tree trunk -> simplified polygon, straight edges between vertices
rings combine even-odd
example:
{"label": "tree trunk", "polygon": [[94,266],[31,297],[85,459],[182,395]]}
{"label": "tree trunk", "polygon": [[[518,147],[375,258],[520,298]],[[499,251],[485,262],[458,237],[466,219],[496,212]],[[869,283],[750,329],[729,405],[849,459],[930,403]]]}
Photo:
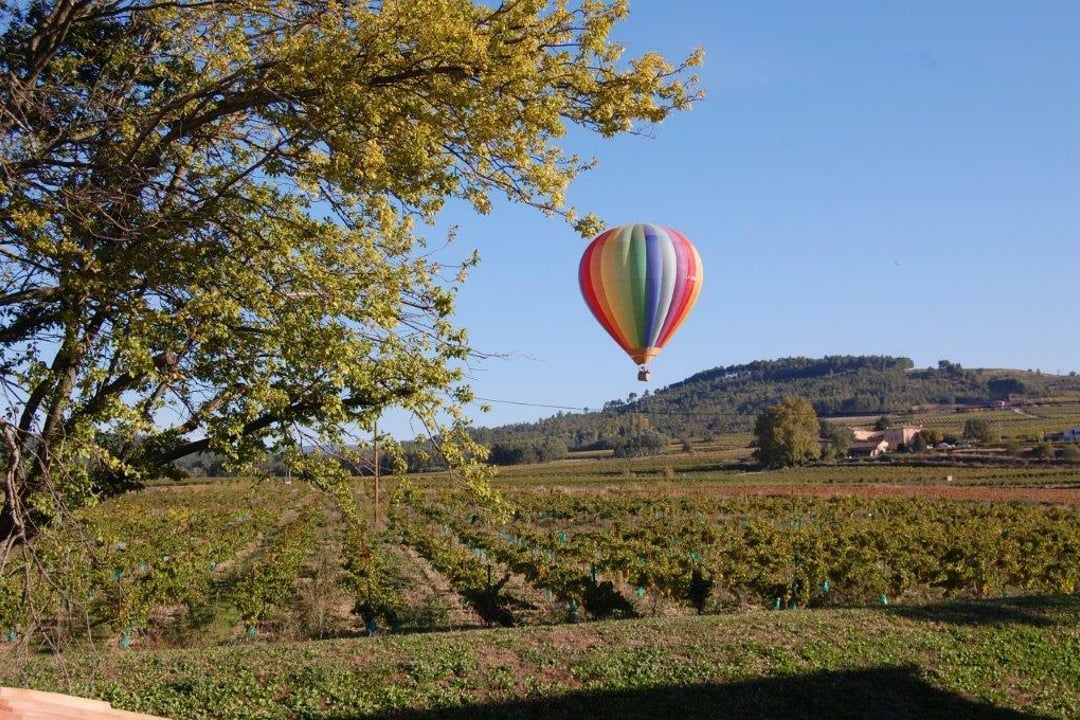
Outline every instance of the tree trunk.
{"label": "tree trunk", "polygon": [[0,563],[0,567],[6,564],[11,548],[28,540],[26,519],[23,512],[28,493],[26,485],[19,482],[19,477],[22,454],[16,428],[9,423],[0,421],[0,434],[8,451],[4,477],[4,501],[0,511]]}
{"label": "tree trunk", "polygon": [[0,565],[4,564],[8,551],[13,547],[25,541],[24,526],[17,517],[14,504],[5,497],[4,503],[0,509],[0,547],[3,551],[0,555]]}

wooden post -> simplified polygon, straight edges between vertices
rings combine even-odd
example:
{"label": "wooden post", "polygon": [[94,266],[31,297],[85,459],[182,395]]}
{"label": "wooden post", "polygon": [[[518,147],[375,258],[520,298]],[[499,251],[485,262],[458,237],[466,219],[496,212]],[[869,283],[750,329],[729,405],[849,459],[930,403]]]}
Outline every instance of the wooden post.
{"label": "wooden post", "polygon": [[379,443],[377,427],[377,419],[373,424],[373,445],[374,467],[374,482],[375,486],[374,491],[375,498],[374,517],[374,527],[378,530],[379,520],[380,486],[380,462]]}

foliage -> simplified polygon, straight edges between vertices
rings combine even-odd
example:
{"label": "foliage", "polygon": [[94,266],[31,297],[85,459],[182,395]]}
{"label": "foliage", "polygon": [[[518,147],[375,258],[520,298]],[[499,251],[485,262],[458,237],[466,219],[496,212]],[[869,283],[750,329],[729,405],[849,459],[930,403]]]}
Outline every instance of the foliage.
{"label": "foliage", "polygon": [[233,589],[232,597],[245,625],[252,629],[257,628],[258,623],[265,620],[272,609],[284,609],[290,604],[297,589],[297,581],[301,565],[314,539],[314,526],[317,521],[315,514],[309,514],[288,525],[275,540],[238,580]]}
{"label": "foliage", "polygon": [[927,446],[933,447],[944,441],[944,435],[942,431],[934,428],[928,428],[920,431],[919,436]]}
{"label": "foliage", "polygon": [[963,437],[984,444],[991,444],[1000,440],[1000,432],[998,432],[993,423],[984,418],[972,418],[965,421],[963,431]]}
{"label": "foliage", "polygon": [[855,442],[855,436],[851,428],[837,423],[822,421],[820,425],[820,436],[826,442],[823,454],[834,459],[840,459],[845,458]]}
{"label": "foliage", "polygon": [[1047,459],[1053,457],[1054,451],[1053,446],[1048,443],[1038,443],[1030,449],[1029,454],[1032,458],[1039,459]]}
{"label": "foliage", "polygon": [[[243,624],[272,629],[300,608],[304,557],[322,553],[340,571],[326,575],[343,592],[322,591],[343,600],[363,618],[389,630],[409,620],[404,588],[392,578],[393,547],[410,545],[445,577],[459,596],[495,623],[518,624],[521,608],[537,604],[546,590],[563,603],[579,603],[583,618],[775,604],[807,606],[872,603],[885,593],[893,602],[939,596],[982,597],[1018,592],[1073,592],[1080,586],[1080,525],[1077,509],[1045,503],[997,502],[990,484],[1057,486],[1072,476],[1069,468],[951,468],[950,490],[965,486],[979,502],[857,497],[816,498],[748,495],[760,482],[741,490],[724,481],[653,479],[613,486],[603,462],[590,485],[573,488],[553,477],[503,486],[515,513],[509,522],[497,511],[478,508],[473,495],[440,486],[396,492],[388,530],[374,539],[353,514],[343,514],[335,528],[326,527],[311,504],[318,497],[306,484],[223,482],[157,489],[110,500],[90,512],[98,536],[84,539],[69,529],[49,528],[34,548],[53,570],[48,582],[34,585],[37,603],[22,603],[18,566],[10,566],[0,585],[0,631],[30,640],[38,627],[77,641],[76,633],[93,627],[96,640],[113,641],[124,632],[143,648],[165,635],[176,637],[201,613],[237,629]],[[797,468],[781,475],[794,492],[802,484],[857,485],[926,486],[942,469],[878,466]],[[522,583],[508,584],[510,573],[532,585],[534,595],[522,597]],[[340,553],[337,546],[329,533],[343,535]],[[729,496],[708,494],[728,487]]]}
{"label": "foliage", "polygon": [[159,476],[173,459],[211,449],[236,469],[258,459],[268,449],[287,454],[313,442],[340,448],[346,427],[370,429],[385,406],[401,406],[430,423],[471,398],[457,362],[469,355],[466,334],[452,324],[455,291],[476,258],[444,265],[428,251],[415,223],[432,221],[448,199],[460,199],[483,214],[501,197],[563,217],[585,235],[598,224],[564,204],[567,185],[592,162],[566,152],[558,144],[572,126],[606,137],[638,130],[692,104],[697,94],[687,68],[700,62],[700,52],[672,65],[653,52],[626,60],[608,34],[627,13],[626,2],[516,2],[493,5],[469,0],[344,3],[295,0],[180,3],[41,0],[0,5],[0,337],[7,478],[0,541],[25,538],[68,505],[77,506]]}
{"label": "foliage", "polygon": [[991,379],[986,383],[992,399],[999,400],[1009,400],[1012,396],[1019,395],[1023,395],[1026,391],[1026,387],[1021,379],[1014,377],[996,377]]}
{"label": "foliage", "polygon": [[666,437],[653,430],[644,430],[635,434],[617,438],[613,443],[613,455],[618,458],[639,457],[658,454],[662,451],[669,441]]}
{"label": "foliage", "polygon": [[347,532],[344,548],[344,584],[355,599],[353,613],[359,616],[368,628],[397,625],[401,611],[401,601],[391,584],[388,561],[362,529],[350,523]]}
{"label": "foliage", "polygon": [[757,443],[756,458],[765,465],[785,467],[805,464],[820,457],[820,446],[818,440],[819,422],[811,404],[803,398],[793,397],[784,400],[759,415],[755,423],[754,434]]}
{"label": "foliage", "polygon": [[532,464],[556,460],[564,458],[569,453],[565,443],[560,438],[548,438],[536,443],[523,442],[509,443],[496,443],[492,445],[488,458],[489,462],[498,465],[509,465]]}
{"label": "foliage", "polygon": [[[168,492],[158,489],[129,494],[78,513],[79,525],[47,527],[35,541],[32,553],[25,548],[13,555],[0,576],[0,627],[5,632],[14,631],[25,642],[45,642],[55,650],[89,633],[121,633],[137,642],[141,634],[163,631],[155,617],[176,616],[181,607],[191,621],[212,600],[215,574],[224,563],[234,561],[237,551],[271,530],[280,517],[294,505],[305,505],[311,498],[310,489],[299,485],[276,488],[275,492],[257,491],[249,480],[211,485],[194,485]],[[289,571],[277,572],[279,584],[291,582],[291,566]]]}

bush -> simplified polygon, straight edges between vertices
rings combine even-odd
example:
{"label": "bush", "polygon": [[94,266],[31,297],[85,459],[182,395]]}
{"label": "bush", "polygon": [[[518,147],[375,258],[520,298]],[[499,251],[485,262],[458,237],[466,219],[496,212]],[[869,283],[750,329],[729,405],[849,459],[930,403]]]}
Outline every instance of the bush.
{"label": "bush", "polygon": [[982,444],[992,444],[1000,441],[1000,433],[991,421],[981,418],[973,418],[967,420],[964,425],[963,433],[963,437],[968,440],[976,441]]}
{"label": "bush", "polygon": [[1050,459],[1053,455],[1053,447],[1048,443],[1040,443],[1032,448],[1029,453],[1030,457],[1037,459]]}
{"label": "bush", "polygon": [[1059,458],[1072,462],[1080,461],[1080,445],[1074,443],[1070,443],[1063,446],[1059,449],[1057,454]]}
{"label": "bush", "polygon": [[539,442],[497,442],[492,445],[489,456],[489,462],[496,465],[508,465],[531,464],[550,461],[565,458],[569,452],[566,443],[558,438],[547,438]]}
{"label": "bush", "polygon": [[654,431],[646,431],[634,435],[618,438],[613,443],[613,453],[616,458],[639,457],[660,454],[667,443],[667,438]]}

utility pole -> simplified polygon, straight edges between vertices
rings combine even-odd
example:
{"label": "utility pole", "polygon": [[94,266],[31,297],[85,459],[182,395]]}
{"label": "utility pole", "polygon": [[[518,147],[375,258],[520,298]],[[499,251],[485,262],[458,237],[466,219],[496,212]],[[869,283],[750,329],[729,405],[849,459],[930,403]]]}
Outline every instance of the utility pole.
{"label": "utility pole", "polygon": [[377,419],[373,422],[373,446],[374,468],[374,481],[375,485],[374,492],[375,501],[374,510],[374,528],[378,530],[379,520],[380,486],[380,458]]}

